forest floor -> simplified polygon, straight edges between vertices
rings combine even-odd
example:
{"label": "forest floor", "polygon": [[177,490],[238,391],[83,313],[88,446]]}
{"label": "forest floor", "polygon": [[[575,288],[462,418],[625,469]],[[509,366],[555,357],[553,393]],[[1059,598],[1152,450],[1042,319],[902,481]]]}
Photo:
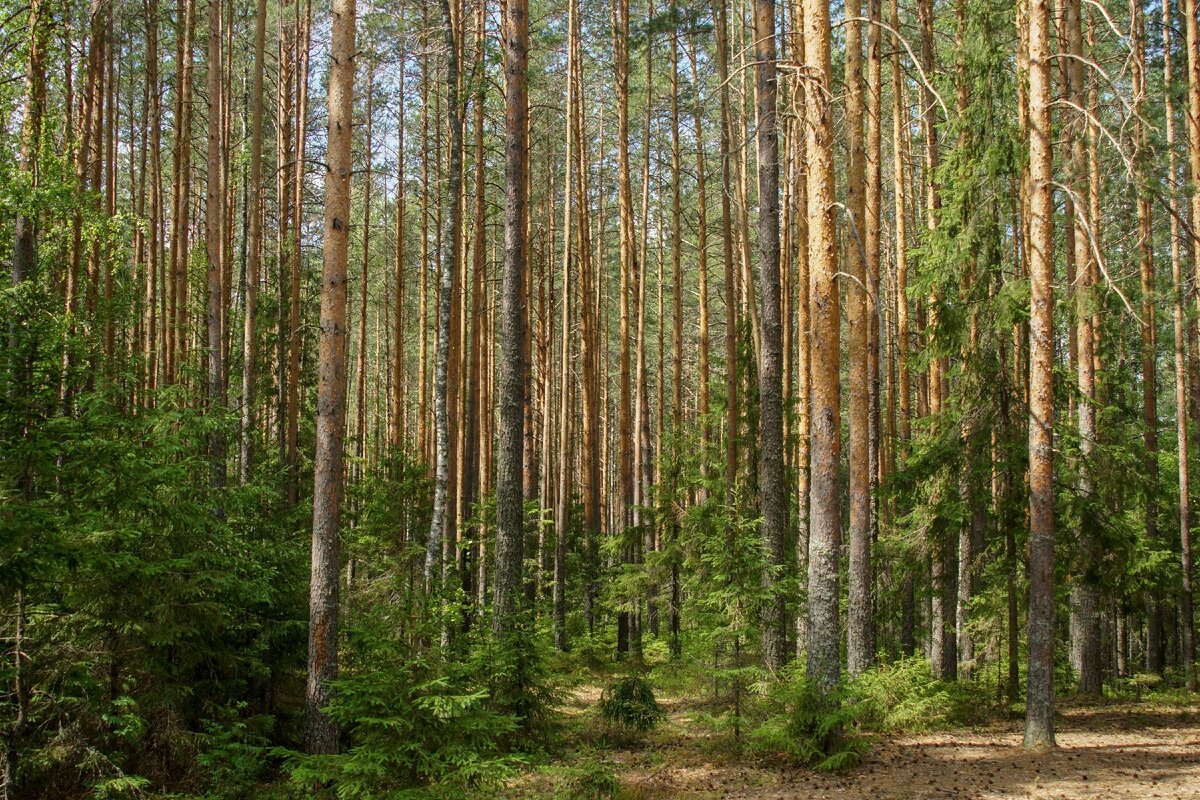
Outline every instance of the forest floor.
{"label": "forest floor", "polygon": [[[972,728],[877,739],[859,766],[841,772],[823,773],[766,761],[744,749],[740,757],[731,752],[729,734],[716,734],[698,720],[704,709],[692,701],[665,697],[660,701],[670,718],[642,743],[605,749],[602,758],[618,775],[623,800],[658,798],[788,800],[1000,800],[1004,798],[1064,799],[1101,798],[1200,798],[1200,704],[1174,706],[1149,703],[1113,703],[1096,706],[1065,705],[1060,709],[1056,750],[1039,754],[1022,750],[1022,721],[1015,719]],[[599,688],[587,686],[574,690],[568,705],[581,716],[599,700]],[[535,796],[548,789],[550,796],[560,796],[545,775],[533,781]]]}

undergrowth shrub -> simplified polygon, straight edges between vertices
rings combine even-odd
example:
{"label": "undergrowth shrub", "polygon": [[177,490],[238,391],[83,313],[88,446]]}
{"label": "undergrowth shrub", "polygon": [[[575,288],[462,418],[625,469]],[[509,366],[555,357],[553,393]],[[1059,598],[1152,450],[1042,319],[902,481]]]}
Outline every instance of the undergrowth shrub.
{"label": "undergrowth shrub", "polygon": [[986,689],[969,680],[944,681],[934,678],[929,661],[914,657],[875,667],[852,679],[848,688],[850,702],[855,705],[857,725],[863,729],[880,733],[921,732],[982,722],[993,705]]}
{"label": "undergrowth shrub", "polygon": [[766,718],[751,735],[751,742],[762,752],[778,754],[823,771],[841,769],[857,763],[866,752],[873,734],[928,731],[984,722],[994,705],[982,684],[967,680],[952,682],[934,679],[928,662],[917,657],[875,667],[838,686],[824,699],[800,669],[765,689]]}
{"label": "undergrowth shrub", "polygon": [[815,683],[798,672],[771,686],[766,697],[767,718],[750,734],[751,744],[760,752],[782,756],[791,761],[811,767],[819,771],[832,771],[847,768],[858,763],[869,747],[869,740],[855,727],[855,708],[848,700],[845,687],[838,687],[827,696],[822,696]]}
{"label": "undergrowth shrub", "polygon": [[467,664],[472,674],[478,676],[478,682],[488,693],[487,705],[493,712],[507,716],[514,722],[513,735],[509,737],[513,746],[528,750],[539,748],[551,739],[558,725],[556,708],[563,699],[550,671],[551,660],[545,638],[537,636],[532,624],[527,618],[519,622],[513,631],[498,637],[485,633],[467,643],[469,655]]}
{"label": "undergrowth shrub", "polygon": [[461,797],[471,790],[495,784],[511,774],[518,760],[505,752],[504,743],[518,727],[514,718],[491,709],[486,691],[473,685],[466,675],[441,663],[437,669],[415,658],[336,682],[336,695],[328,710],[341,727],[350,745],[343,753],[332,755],[287,754],[285,769],[296,787],[331,786],[337,798],[371,800],[389,798]]}
{"label": "undergrowth shrub", "polygon": [[599,706],[601,717],[610,725],[640,734],[648,732],[667,716],[658,704],[650,683],[642,677],[634,675],[621,679],[606,688],[602,694]]}
{"label": "undergrowth shrub", "polygon": [[619,794],[620,785],[618,777],[612,767],[602,762],[588,759],[574,766],[556,769],[552,799],[557,800],[615,800]]}

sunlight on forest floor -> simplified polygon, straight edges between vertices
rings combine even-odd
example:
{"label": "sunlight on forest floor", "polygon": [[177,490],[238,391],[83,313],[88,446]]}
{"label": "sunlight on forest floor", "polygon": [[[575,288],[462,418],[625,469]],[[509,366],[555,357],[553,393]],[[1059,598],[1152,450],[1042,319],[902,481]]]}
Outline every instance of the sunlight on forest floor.
{"label": "sunlight on forest floor", "polygon": [[[1038,755],[1021,749],[1022,727],[1020,719],[982,727],[880,739],[860,766],[840,773],[824,774],[768,762],[747,751],[739,758],[729,751],[728,741],[694,719],[700,710],[694,701],[667,697],[661,702],[670,719],[643,742],[607,751],[606,759],[620,779],[622,800],[658,798],[788,800],[792,798],[843,800],[990,800],[1023,798],[1075,800],[1079,798],[1200,798],[1200,704],[1178,707],[1127,703],[1096,706],[1066,706],[1058,718],[1058,750]],[[580,712],[599,698],[599,688],[585,685],[572,692],[570,705]],[[554,786],[527,778],[513,786],[521,797],[526,789],[554,797]]]}

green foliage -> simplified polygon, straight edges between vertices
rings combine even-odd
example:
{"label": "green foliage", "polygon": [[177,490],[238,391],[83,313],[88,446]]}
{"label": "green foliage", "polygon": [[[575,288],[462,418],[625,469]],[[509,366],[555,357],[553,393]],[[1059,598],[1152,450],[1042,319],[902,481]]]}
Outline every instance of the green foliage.
{"label": "green foliage", "polygon": [[268,776],[272,764],[269,755],[269,737],[273,720],[264,716],[245,717],[245,702],[232,707],[218,709],[216,716],[205,724],[205,730],[198,738],[201,748],[196,760],[203,769],[207,785],[205,797],[211,800],[249,800],[255,797],[261,781]]}
{"label": "green foliage", "polygon": [[554,787],[552,797],[556,800],[615,800],[619,795],[620,783],[614,770],[610,765],[591,759],[585,759],[581,763],[568,767],[554,770]]}
{"label": "green foliage", "polygon": [[470,668],[488,690],[488,704],[491,709],[515,720],[514,745],[535,746],[547,739],[557,724],[555,710],[560,698],[549,670],[550,661],[546,640],[535,635],[532,624],[526,619],[519,619],[516,628],[504,635],[496,636],[486,633],[474,638],[468,650]]}
{"label": "green foliage", "polygon": [[868,750],[868,739],[854,730],[855,710],[843,687],[823,696],[817,686],[798,671],[786,679],[770,685],[766,699],[767,717],[750,735],[751,744],[761,752],[782,756],[789,760],[822,771],[840,770],[855,765]]}
{"label": "green foliage", "polygon": [[992,707],[986,688],[969,680],[953,682],[934,679],[929,663],[924,658],[910,658],[871,669],[840,685],[825,697],[798,669],[766,689],[766,719],[751,733],[751,740],[760,751],[781,755],[819,770],[835,770],[854,765],[866,753],[872,735],[945,729],[984,722]]}
{"label": "green foliage", "polygon": [[848,700],[854,705],[855,724],[863,730],[884,733],[927,731],[980,722],[991,707],[984,687],[966,680],[941,682],[933,677],[929,662],[923,658],[913,657],[877,667],[854,678],[848,686]]}
{"label": "green foliage", "polygon": [[486,691],[473,683],[464,671],[414,658],[405,660],[397,656],[369,671],[341,680],[336,684],[336,696],[328,710],[343,729],[350,744],[346,751],[335,755],[304,755],[286,752],[285,770],[296,786],[326,785],[341,800],[413,797],[464,797],[468,790],[492,784],[509,775],[518,760],[504,752],[504,742],[517,728],[516,720],[491,710]]}
{"label": "green foliage", "polygon": [[635,675],[618,680],[603,691],[599,705],[600,716],[609,724],[640,733],[645,733],[651,730],[660,722],[666,718],[666,714],[658,704],[650,683],[642,677]]}

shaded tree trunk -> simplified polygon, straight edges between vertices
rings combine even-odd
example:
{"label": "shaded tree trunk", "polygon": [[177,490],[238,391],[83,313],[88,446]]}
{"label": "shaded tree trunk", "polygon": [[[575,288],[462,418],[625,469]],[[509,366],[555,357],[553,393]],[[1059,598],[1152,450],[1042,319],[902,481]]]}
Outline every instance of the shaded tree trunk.
{"label": "shaded tree trunk", "polygon": [[262,250],[263,205],[262,201],[263,99],[263,84],[266,14],[266,0],[257,0],[255,19],[254,48],[254,61],[251,94],[251,128],[248,209],[246,286],[244,300],[245,305],[243,333],[243,371],[241,409],[240,477],[243,485],[252,479],[254,457],[257,348],[257,299]]}
{"label": "shaded tree trunk", "polygon": [[759,484],[762,519],[761,528],[767,556],[767,570],[763,582],[768,594],[763,614],[762,642],[765,662],[769,670],[778,670],[785,663],[787,633],[785,596],[776,585],[786,564],[785,543],[788,512],[788,493],[785,479],[782,392],[782,323],[780,285],[779,193],[778,136],[776,124],[777,87],[774,0],[755,0],[753,10],[754,18],[759,208],[758,219],[758,249],[762,336],[759,373],[760,431]]}

